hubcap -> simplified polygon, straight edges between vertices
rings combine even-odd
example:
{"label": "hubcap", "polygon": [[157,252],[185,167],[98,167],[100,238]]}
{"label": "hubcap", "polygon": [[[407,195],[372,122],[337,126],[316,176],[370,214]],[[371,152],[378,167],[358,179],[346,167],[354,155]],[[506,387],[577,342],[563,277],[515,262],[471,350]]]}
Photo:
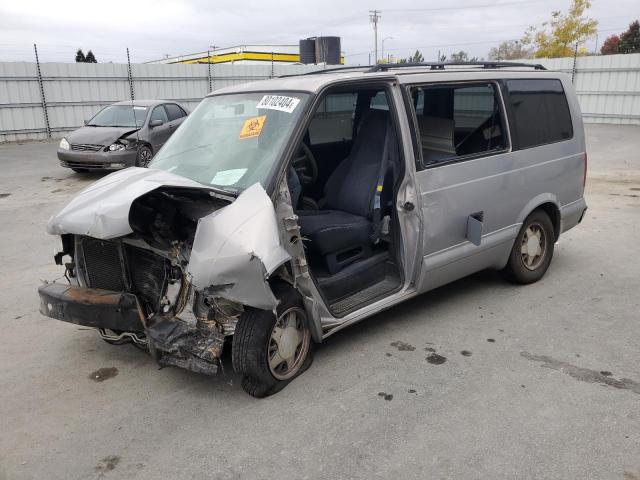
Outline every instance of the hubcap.
{"label": "hubcap", "polygon": [[298,308],[291,308],[279,316],[273,329],[269,340],[268,355],[269,368],[272,374],[276,379],[283,380],[291,377],[299,370],[307,355],[310,344],[310,332],[306,327],[304,311]]}
{"label": "hubcap", "polygon": [[526,229],[523,236],[520,250],[524,266],[530,270],[534,270],[540,266],[544,260],[547,248],[547,239],[545,231],[541,225],[537,223],[532,223]]}

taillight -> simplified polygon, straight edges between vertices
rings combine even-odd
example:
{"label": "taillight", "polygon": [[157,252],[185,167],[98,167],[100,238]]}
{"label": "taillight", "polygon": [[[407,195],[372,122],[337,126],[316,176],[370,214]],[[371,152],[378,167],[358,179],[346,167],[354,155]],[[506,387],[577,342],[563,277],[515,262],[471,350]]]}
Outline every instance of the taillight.
{"label": "taillight", "polygon": [[583,183],[583,187],[587,186],[586,185],[587,169],[588,161],[587,156],[587,152],[585,152],[584,155],[584,164]]}

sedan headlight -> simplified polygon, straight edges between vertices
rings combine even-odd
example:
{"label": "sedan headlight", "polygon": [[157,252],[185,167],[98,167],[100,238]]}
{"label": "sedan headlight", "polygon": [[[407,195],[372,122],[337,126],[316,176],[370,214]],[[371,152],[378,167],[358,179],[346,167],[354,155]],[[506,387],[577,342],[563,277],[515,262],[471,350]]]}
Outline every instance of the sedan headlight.
{"label": "sedan headlight", "polygon": [[70,148],[69,142],[68,142],[66,138],[62,138],[59,144],[59,148],[66,150],[69,150]]}
{"label": "sedan headlight", "polygon": [[124,145],[120,143],[113,143],[113,144],[109,146],[109,151],[117,151],[125,149],[125,145]]}

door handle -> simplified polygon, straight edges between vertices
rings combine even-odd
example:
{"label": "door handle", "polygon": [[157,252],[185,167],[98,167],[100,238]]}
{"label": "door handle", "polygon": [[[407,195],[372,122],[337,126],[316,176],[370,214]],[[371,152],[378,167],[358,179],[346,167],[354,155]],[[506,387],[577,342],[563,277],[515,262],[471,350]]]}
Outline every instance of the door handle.
{"label": "door handle", "polygon": [[415,207],[415,206],[412,202],[408,201],[406,201],[402,206],[403,209],[407,211],[413,211]]}

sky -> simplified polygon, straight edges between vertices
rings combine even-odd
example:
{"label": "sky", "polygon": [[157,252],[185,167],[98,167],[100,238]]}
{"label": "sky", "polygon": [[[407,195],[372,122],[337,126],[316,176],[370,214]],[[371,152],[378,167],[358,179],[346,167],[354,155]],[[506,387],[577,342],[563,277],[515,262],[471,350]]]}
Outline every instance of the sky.
{"label": "sky", "polygon": [[[485,57],[492,46],[497,46],[501,41],[520,38],[528,26],[540,24],[549,18],[552,10],[567,10],[571,0],[434,0],[419,2],[412,0],[372,0],[368,1],[324,0],[263,0],[254,2],[189,0],[111,0],[104,2],[81,0],[0,0],[0,61],[34,61],[33,44],[37,43],[40,60],[44,62],[73,62],[77,48],[92,50],[99,62],[126,63],[126,47],[130,49],[132,63],[208,50],[211,45],[222,47],[247,44],[297,44],[299,39],[319,35],[341,36],[343,53],[348,64],[367,64],[374,47],[373,29],[369,19],[369,9],[379,9],[381,17],[378,24],[379,49],[384,38],[384,54],[403,59],[419,49],[427,60],[435,60],[439,51],[444,55],[463,50],[472,56]],[[598,46],[608,36],[625,30],[633,20],[640,18],[640,0],[593,0],[588,16],[599,21]],[[594,50],[597,42],[595,38],[586,44],[587,50]]]}

